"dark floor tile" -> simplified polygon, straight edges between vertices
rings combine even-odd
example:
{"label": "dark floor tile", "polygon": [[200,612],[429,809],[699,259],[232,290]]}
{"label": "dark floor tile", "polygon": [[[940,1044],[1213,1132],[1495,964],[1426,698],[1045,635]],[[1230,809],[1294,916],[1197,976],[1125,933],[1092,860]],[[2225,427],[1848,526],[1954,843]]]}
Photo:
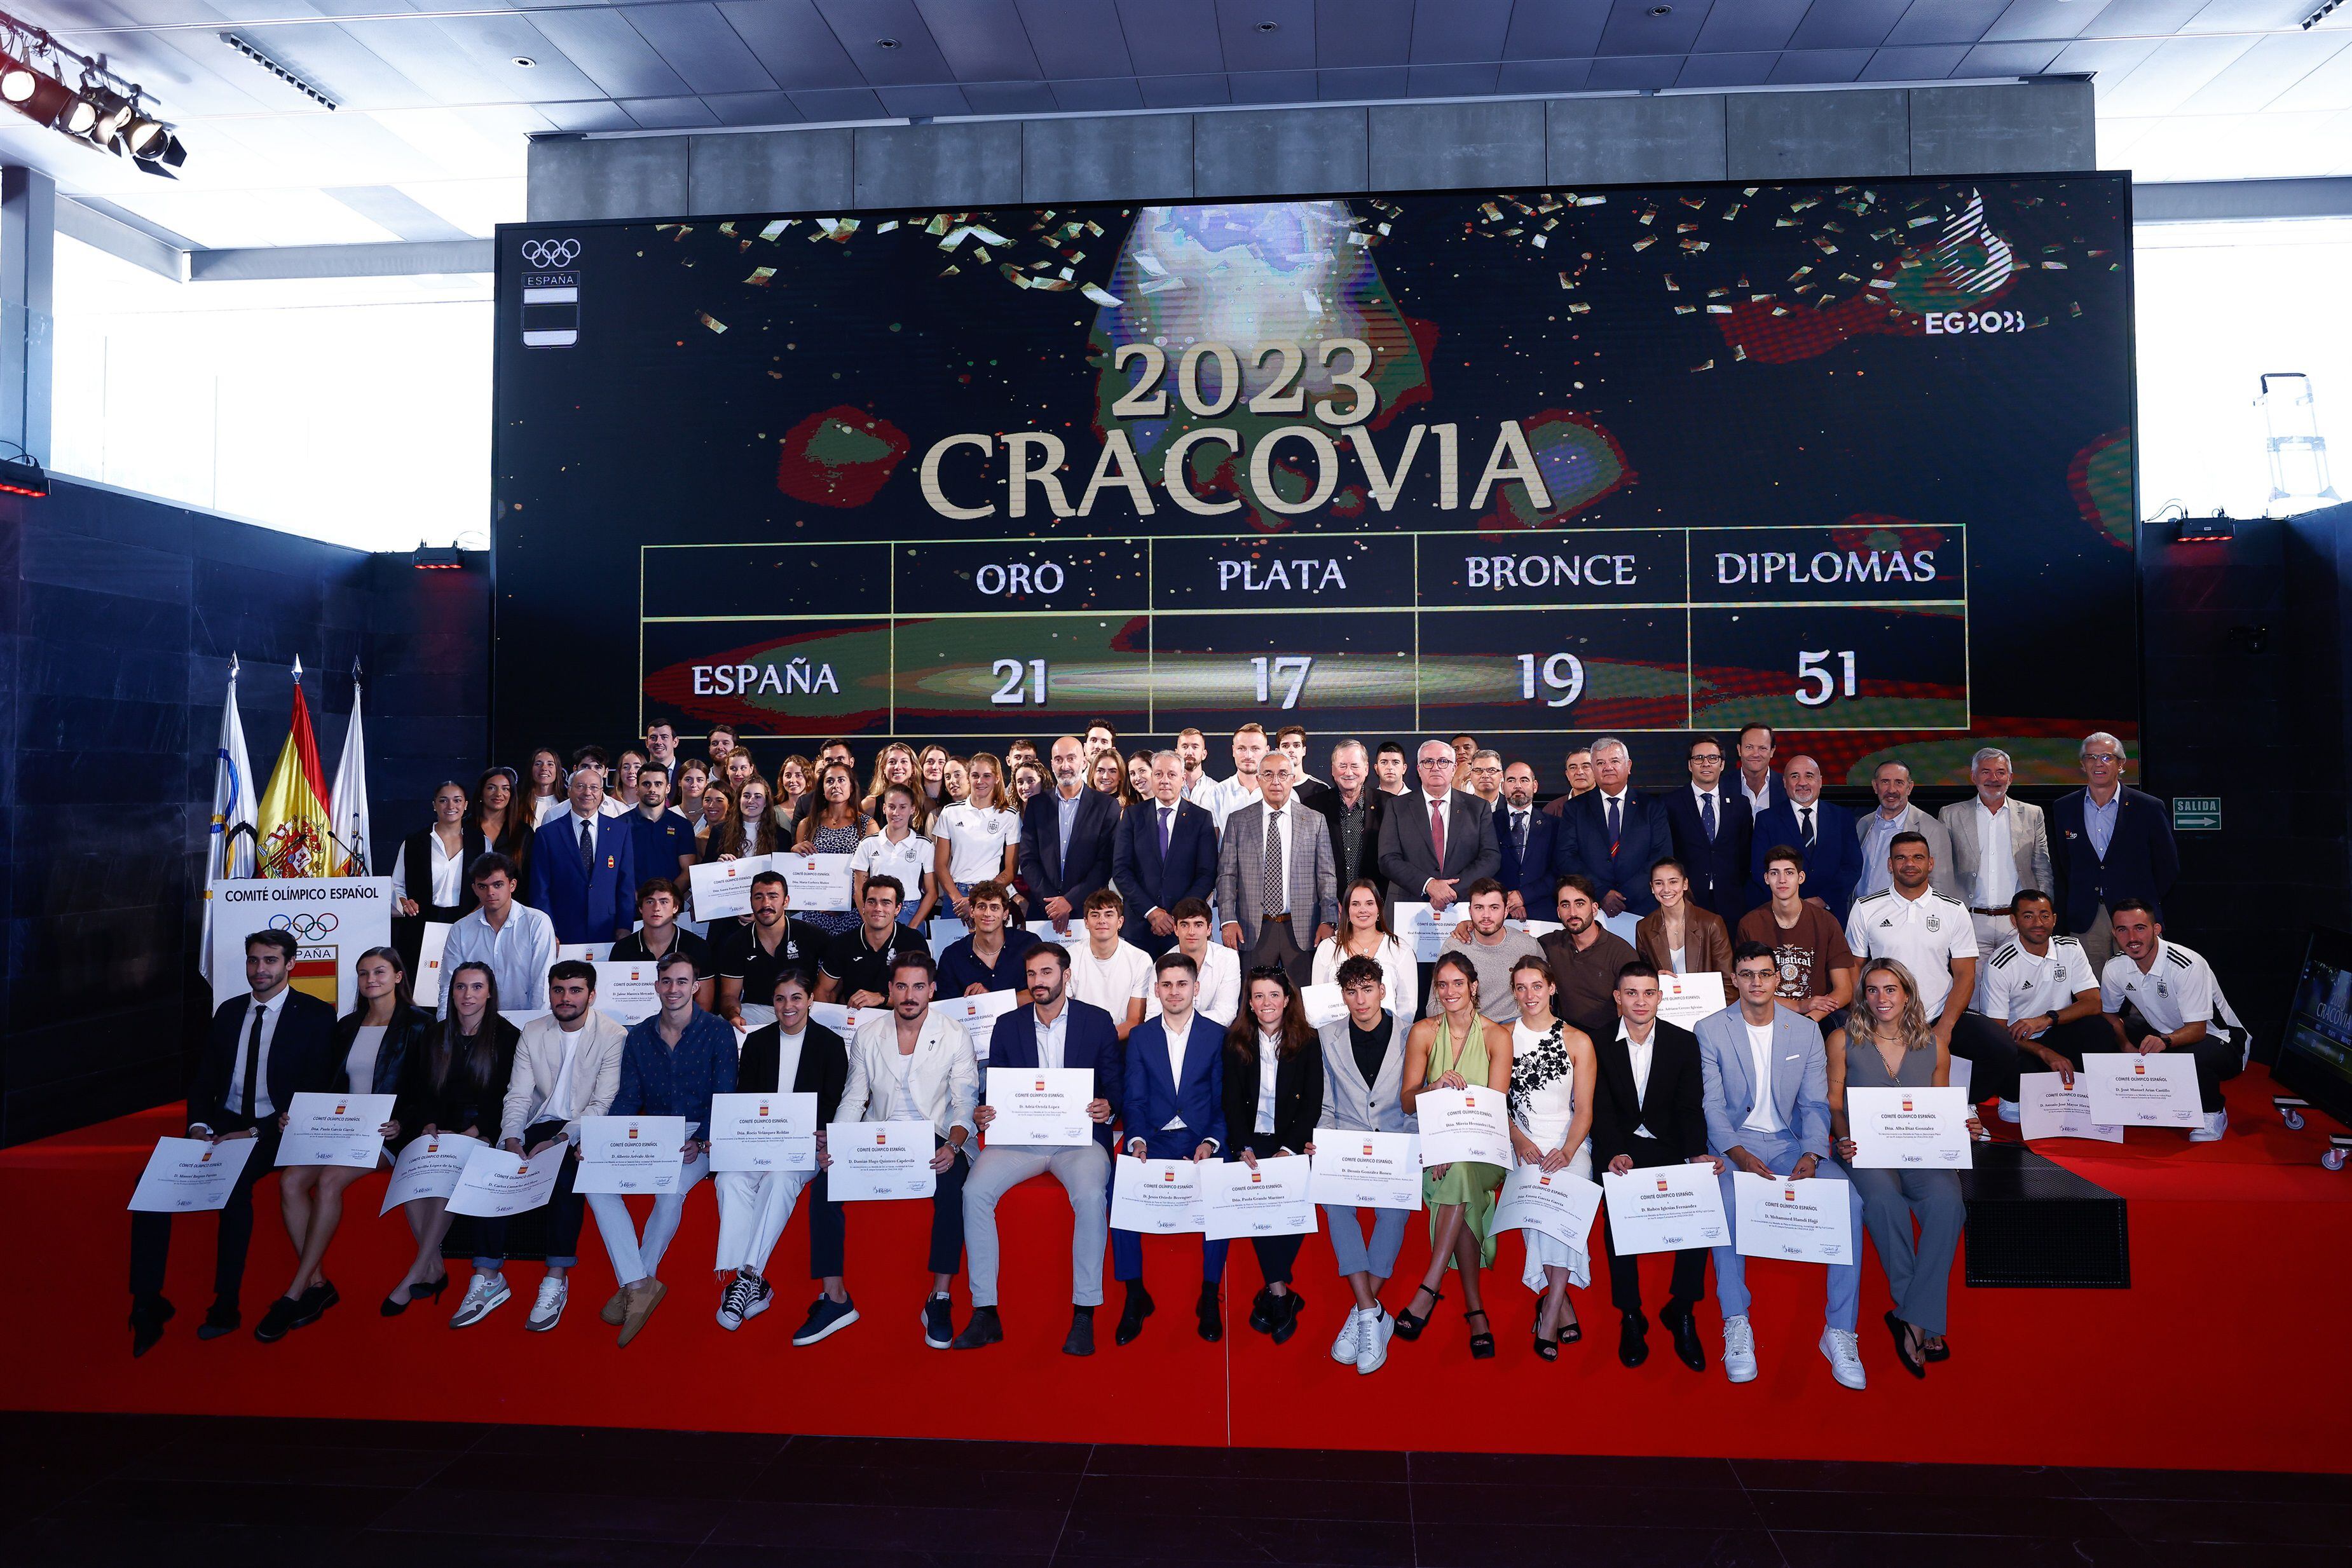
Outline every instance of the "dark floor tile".
{"label": "dark floor tile", "polygon": [[1030,1470],[1076,1475],[1087,1468],[1089,1446],[1078,1443],[1003,1442],[836,1436],[794,1436],[774,1458],[789,1467],[816,1469],[881,1466],[901,1471]]}
{"label": "dark floor tile", "polygon": [[670,1445],[655,1443],[650,1453],[634,1458],[610,1445],[596,1445],[592,1452],[568,1456],[550,1453],[495,1454],[473,1451],[451,1460],[429,1480],[429,1490],[602,1496],[626,1498],[724,1500],[737,1496],[746,1477],[757,1473],[761,1461],[752,1460],[740,1467],[722,1461],[681,1458]]}
{"label": "dark floor tile", "polygon": [[708,1545],[740,1547],[783,1547],[812,1553],[956,1553],[970,1556],[1051,1555],[1063,1527],[1064,1511],[941,1507],[857,1507],[814,1503],[787,1509],[769,1502],[725,1504],[712,1518]]}
{"label": "dark floor tile", "polygon": [[380,1448],[298,1443],[266,1444],[234,1441],[219,1444],[202,1442],[173,1446],[149,1452],[121,1466],[117,1473],[127,1482],[142,1485],[156,1480],[239,1481],[283,1486],[344,1486],[410,1490],[467,1462],[462,1454],[427,1448]]}
{"label": "dark floor tile", "polygon": [[[1055,1553],[1056,1565],[1115,1561],[1123,1567],[1142,1559],[1188,1563],[1249,1562],[1263,1564],[1348,1563],[1356,1568],[1407,1568],[1414,1563],[1412,1531],[1405,1523],[1357,1521],[1072,1512]],[[1501,1559],[1488,1557],[1481,1564],[1486,1568]],[[1550,1549],[1556,1553],[1559,1543],[1555,1533]]]}
{"label": "dark floor tile", "polygon": [[1402,1484],[1408,1479],[1408,1455],[1393,1451],[1202,1448],[1196,1447],[1105,1444],[1096,1445],[1086,1467],[1088,1475],[1314,1479]]}
{"label": "dark floor tile", "polygon": [[2081,1494],[2092,1498],[2184,1500],[2200,1499],[2332,1502],[2344,1499],[2352,1485],[2342,1474],[2211,1470],[2141,1469],[2079,1467],[2067,1468]]}
{"label": "dark floor tile", "polygon": [[541,1537],[575,1537],[695,1543],[704,1539],[725,1503],[707,1498],[671,1499],[586,1492],[567,1493],[500,1490],[494,1486],[477,1490],[438,1487],[419,1489],[399,1498],[370,1522],[379,1531],[466,1533],[508,1540]]}
{"label": "dark floor tile", "polygon": [[1088,1475],[1071,1510],[1074,1520],[1108,1515],[1192,1515],[1283,1519],[1403,1522],[1409,1519],[1407,1487],[1393,1482],[1342,1481],[1234,1476],[1221,1478]]}
{"label": "dark floor tile", "polygon": [[746,1468],[766,1463],[782,1452],[789,1439],[778,1434],[649,1430],[626,1428],[497,1426],[483,1430],[471,1450],[479,1454],[530,1456],[570,1461],[598,1461],[615,1458],[633,1463],[653,1461]]}
{"label": "dark floor tile", "polygon": [[251,1444],[271,1447],[297,1446],[415,1449],[448,1452],[464,1451],[489,1434],[517,1429],[494,1425],[461,1422],[336,1419],[328,1417],[218,1416],[164,1416],[180,1429],[174,1436],[195,1438],[212,1446]]}
{"label": "dark floor tile", "polygon": [[1420,1568],[1493,1568],[1496,1563],[1572,1562],[1576,1568],[1786,1568],[1769,1534],[1760,1530],[1598,1527],[1564,1531],[1559,1525],[1507,1525],[1490,1528],[1416,1525],[1415,1537]]}
{"label": "dark floor tile", "polygon": [[[835,1547],[811,1549],[770,1546],[759,1548],[749,1560],[761,1568],[1049,1568],[1054,1560],[1049,1554],[1002,1554],[901,1550],[866,1552]],[[743,1545],[706,1543],[685,1559],[685,1568],[744,1568],[748,1558]],[[1225,1565],[1187,1564],[1184,1568],[1222,1568]]]}
{"label": "dark floor tile", "polygon": [[2119,1537],[2081,1538],[1994,1537],[1977,1535],[1941,1536],[1858,1532],[1774,1531],[1772,1538],[1790,1568],[1884,1568],[1898,1563],[1904,1568],[1983,1568],[1996,1563],[2002,1568],[2157,1568],[2147,1545]]}
{"label": "dark floor tile", "polygon": [[[601,1536],[545,1536],[516,1541],[500,1541],[488,1550],[480,1532],[370,1531],[357,1533],[336,1547],[331,1556],[310,1560],[341,1568],[422,1568],[428,1564],[496,1563],[504,1568],[683,1568],[698,1548],[688,1542]],[[244,1568],[271,1568],[268,1563],[256,1560]]]}
{"label": "dark floor tile", "polygon": [[1460,1482],[1521,1487],[1570,1486],[1589,1488],[1631,1486],[1691,1490],[1704,1489],[1738,1490],[1742,1484],[1730,1461],[1717,1458],[1595,1455],[1417,1453],[1410,1454],[1410,1477],[1415,1486]]}
{"label": "dark floor tile", "polygon": [[793,1506],[815,1499],[835,1505],[885,1508],[909,1506],[1068,1510],[1079,1491],[1080,1475],[1045,1471],[900,1469],[887,1464],[812,1469],[797,1467],[782,1458],[749,1474],[719,1477],[727,1488],[721,1495],[741,1500]]}
{"label": "dark floor tile", "polygon": [[200,1525],[247,1525],[263,1520],[278,1528],[309,1527],[342,1531],[365,1528],[404,1494],[393,1490],[321,1485],[280,1486],[230,1479],[150,1479],[133,1482],[116,1476],[88,1488],[47,1511],[44,1517],[110,1531],[117,1524],[158,1521]]}
{"label": "dark floor tile", "polygon": [[223,1524],[173,1520],[134,1520],[118,1517],[97,1525],[86,1521],[45,1520],[11,1523],[0,1536],[0,1556],[13,1568],[149,1568],[168,1563],[173,1568],[263,1568],[289,1563],[346,1563],[352,1561],[346,1549],[353,1534],[278,1525]]}
{"label": "dark floor tile", "polygon": [[2246,1568],[2251,1562],[2262,1568],[2352,1568],[2352,1545],[2275,1545],[2263,1547],[2257,1555],[2238,1542],[2133,1542],[2147,1554],[2147,1568]]}
{"label": "dark floor tile", "polygon": [[1947,1534],[2060,1539],[2116,1537],[2126,1533],[2096,1503],[2079,1499],[2034,1497],[1982,1498],[1921,1493],[1794,1491],[1755,1491],[1749,1494],[1765,1525],[1771,1530],[1895,1534]]}
{"label": "dark floor tile", "polygon": [[2057,1467],[1989,1465],[1954,1465],[1818,1460],[1740,1458],[1728,1462],[1741,1484],[1751,1490],[1896,1493],[1992,1498],[2084,1496],[2075,1473]]}
{"label": "dark floor tile", "polygon": [[2352,1503],[2209,1500],[2107,1500],[2097,1504],[2131,1537],[2140,1541],[2238,1544],[2243,1546],[2282,1544],[2339,1545],[2352,1541]]}
{"label": "dark floor tile", "polygon": [[1448,1485],[1415,1485],[1411,1498],[1412,1517],[1417,1526],[1449,1525],[1475,1528],[1485,1522],[1534,1525],[1647,1528],[1665,1525],[1718,1531],[1763,1528],[1764,1521],[1745,1492],[1717,1489],[1684,1490],[1638,1487]]}

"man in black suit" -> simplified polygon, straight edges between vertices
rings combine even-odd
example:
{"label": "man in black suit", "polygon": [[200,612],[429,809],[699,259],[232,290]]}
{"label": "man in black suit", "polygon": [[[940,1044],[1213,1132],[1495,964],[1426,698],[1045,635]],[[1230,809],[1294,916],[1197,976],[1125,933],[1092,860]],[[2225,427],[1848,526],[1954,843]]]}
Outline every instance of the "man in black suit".
{"label": "man in black suit", "polygon": [[1443,915],[1471,882],[1494,875],[1501,863],[1491,809],[1475,796],[1452,788],[1458,763],[1454,747],[1432,738],[1422,745],[1416,757],[1420,787],[1386,801],[1379,837],[1378,869],[1387,883],[1392,918],[1395,901],[1430,903],[1433,915]]}
{"label": "man in black suit", "polygon": [[1734,927],[1751,906],[1746,889],[1750,873],[1752,817],[1736,790],[1727,797],[1721,782],[1727,759],[1719,741],[1701,736],[1691,742],[1687,753],[1689,785],[1668,792],[1665,807],[1675,858],[1682,862],[1690,880],[1689,898]]}
{"label": "man in black suit", "polygon": [[[233,1333],[240,1325],[239,1293],[253,1227],[252,1188],[274,1168],[280,1135],[278,1118],[299,1091],[331,1091],[341,1066],[331,1051],[334,1008],[289,986],[298,945],[289,931],[271,929],[253,933],[244,943],[249,995],[225,1003],[214,1016],[187,1099],[187,1136],[218,1143],[249,1137],[257,1141],[218,1218],[214,1302],[196,1335],[205,1341]],[[163,1294],[173,1218],[166,1212],[138,1212],[131,1215],[131,1314],[134,1357],[158,1342],[174,1309]],[[313,1321],[323,1305],[296,1323]]]}
{"label": "man in black suit", "polygon": [[[720,1171],[712,1177],[719,1219],[716,1262],[720,1271],[734,1270],[717,1316],[721,1327],[732,1331],[766,1310],[773,1298],[765,1267],[803,1188],[813,1189],[809,1222],[810,1277],[822,1281],[822,1292],[793,1343],[808,1344],[854,1322],[858,1315],[843,1282],[845,1228],[842,1206],[828,1199],[824,1171]],[[820,1144],[836,1112],[849,1075],[845,1045],[839,1035],[808,1016],[818,985],[816,973],[801,960],[779,967],[771,996],[777,1020],[751,1031],[742,1043],[734,1092],[745,1093],[814,1093],[816,1128]]]}
{"label": "man in black suit", "polygon": [[1039,791],[1024,808],[1017,862],[1020,878],[1028,894],[1027,913],[1030,919],[1050,921],[1055,938],[1068,937],[1074,917],[1082,923],[1084,904],[1092,894],[1112,883],[1120,810],[1116,797],[1096,791],[1085,783],[1086,755],[1079,737],[1066,735],[1055,741],[1049,756],[1055,788]]}
{"label": "man in black suit", "polygon": [[1639,916],[1654,911],[1657,901],[1650,890],[1651,870],[1660,859],[1673,858],[1673,839],[1664,805],[1652,794],[1632,790],[1630,751],[1622,740],[1604,737],[1591,747],[1596,788],[1576,798],[1563,814],[1555,847],[1554,878],[1582,873],[1599,891],[1602,915],[1612,917],[1628,912]]}
{"label": "man in black suit", "polygon": [[1355,880],[1372,880],[1386,901],[1386,886],[1379,869],[1379,841],[1385,806],[1394,798],[1382,796],[1372,778],[1370,758],[1362,741],[1351,738],[1339,741],[1331,753],[1332,785],[1312,800],[1300,798],[1324,818],[1332,849],[1336,881],[1340,893],[1342,927],[1345,924],[1346,890]]}
{"label": "man in black suit", "polygon": [[[1634,1169],[1709,1159],[1703,1102],[1703,1070],[1697,1040],[1689,1031],[1657,1019],[1661,991],[1657,969],[1639,960],[1622,967],[1615,995],[1620,1021],[1616,1033],[1594,1035],[1599,1082],[1591,1134],[1595,1165],[1621,1176]],[[1694,1321],[1694,1304],[1704,1296],[1708,1251],[1701,1247],[1675,1252],[1670,1294],[1659,1317],[1674,1336],[1677,1355],[1692,1371],[1705,1371],[1706,1356]],[[1621,1312],[1620,1359],[1628,1367],[1639,1366],[1647,1357],[1646,1320],[1642,1310],[1638,1255],[1620,1256],[1604,1228],[1612,1302]]]}
{"label": "man in black suit", "polygon": [[1150,797],[1128,808],[1119,820],[1115,841],[1113,878],[1126,905],[1123,938],[1155,958],[1176,942],[1173,909],[1186,898],[1208,899],[1213,894],[1219,862],[1215,821],[1206,810],[1182,798],[1183,767],[1175,751],[1160,751],[1152,761]]}
{"label": "man in black suit", "polygon": [[1515,759],[1502,771],[1501,796],[1493,808],[1500,858],[1498,878],[1507,892],[1507,915],[1512,919],[1545,918],[1553,903],[1557,886],[1553,872],[1559,819],[1545,815],[1533,805],[1537,781],[1531,763]]}

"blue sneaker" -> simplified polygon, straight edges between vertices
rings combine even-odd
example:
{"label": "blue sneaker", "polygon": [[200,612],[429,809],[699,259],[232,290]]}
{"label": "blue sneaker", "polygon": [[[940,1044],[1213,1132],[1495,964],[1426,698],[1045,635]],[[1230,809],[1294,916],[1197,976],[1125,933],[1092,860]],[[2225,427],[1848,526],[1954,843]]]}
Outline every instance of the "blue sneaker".
{"label": "blue sneaker", "polygon": [[803,1323],[793,1335],[793,1343],[796,1346],[812,1345],[858,1321],[858,1313],[852,1301],[835,1301],[822,1293],[813,1304]]}

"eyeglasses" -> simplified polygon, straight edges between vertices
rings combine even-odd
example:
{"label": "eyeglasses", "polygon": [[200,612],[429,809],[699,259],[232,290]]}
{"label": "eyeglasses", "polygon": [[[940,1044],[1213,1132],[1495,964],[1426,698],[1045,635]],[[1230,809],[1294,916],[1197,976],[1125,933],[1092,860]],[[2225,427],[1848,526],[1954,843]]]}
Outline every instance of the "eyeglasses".
{"label": "eyeglasses", "polygon": [[2086,764],[2102,762],[2119,765],[2126,759],[2116,754],[2091,753],[2085,755],[2083,760]]}

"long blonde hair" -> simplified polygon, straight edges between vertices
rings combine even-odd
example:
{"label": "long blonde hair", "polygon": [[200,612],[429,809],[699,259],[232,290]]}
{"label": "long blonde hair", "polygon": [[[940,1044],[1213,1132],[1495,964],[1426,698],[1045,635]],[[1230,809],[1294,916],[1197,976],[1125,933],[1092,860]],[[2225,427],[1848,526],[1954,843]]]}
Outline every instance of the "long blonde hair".
{"label": "long blonde hair", "polygon": [[[1898,960],[1883,957],[1866,962],[1857,981],[1857,995],[1865,996],[1870,975],[1882,971],[1895,977],[1906,999],[1895,1021],[1906,1052],[1936,1048],[1936,1035],[1927,1020],[1916,981],[1908,967]],[[1867,1026],[1859,1032],[1874,1042],[1878,1020],[1864,999],[1857,1008]]]}

